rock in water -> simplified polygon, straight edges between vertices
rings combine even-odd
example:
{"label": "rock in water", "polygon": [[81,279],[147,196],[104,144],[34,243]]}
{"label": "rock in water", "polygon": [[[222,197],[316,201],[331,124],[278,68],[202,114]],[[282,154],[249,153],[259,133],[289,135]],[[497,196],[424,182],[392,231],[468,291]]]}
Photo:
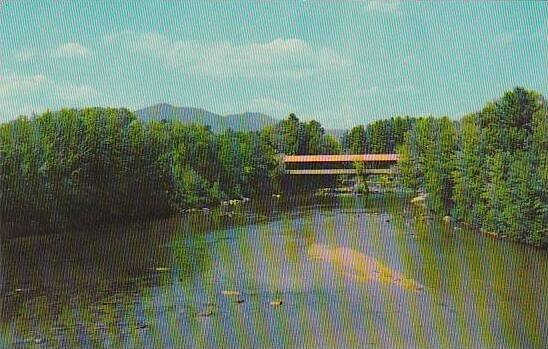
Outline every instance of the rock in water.
{"label": "rock in water", "polygon": [[282,300],[274,300],[270,302],[270,305],[275,307],[280,306],[283,304]]}
{"label": "rock in water", "polygon": [[418,196],[413,198],[410,202],[413,204],[419,205],[423,205],[425,202],[426,196],[424,195],[420,195]]}
{"label": "rock in water", "polygon": [[484,233],[486,233],[486,234],[492,237],[497,238],[499,237],[497,233],[488,231]]}
{"label": "rock in water", "polygon": [[213,303],[209,303],[205,305],[205,307],[201,309],[203,310],[198,311],[196,315],[199,317],[209,317],[216,314],[216,305]]}
{"label": "rock in water", "polygon": [[215,314],[215,312],[214,311],[210,309],[207,309],[197,313],[197,316],[202,317],[209,317]]}

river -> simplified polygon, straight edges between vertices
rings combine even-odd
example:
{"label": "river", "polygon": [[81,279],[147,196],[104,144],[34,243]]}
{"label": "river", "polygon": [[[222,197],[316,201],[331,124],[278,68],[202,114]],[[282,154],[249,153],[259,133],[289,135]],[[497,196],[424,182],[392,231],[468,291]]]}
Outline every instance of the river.
{"label": "river", "polygon": [[499,240],[440,222],[418,219],[405,197],[386,194],[366,197],[282,198],[236,205],[231,216],[221,216],[217,210],[205,210],[156,221],[38,237],[14,239],[2,242],[0,264],[0,348],[410,348],[548,348],[548,253],[544,250]]}

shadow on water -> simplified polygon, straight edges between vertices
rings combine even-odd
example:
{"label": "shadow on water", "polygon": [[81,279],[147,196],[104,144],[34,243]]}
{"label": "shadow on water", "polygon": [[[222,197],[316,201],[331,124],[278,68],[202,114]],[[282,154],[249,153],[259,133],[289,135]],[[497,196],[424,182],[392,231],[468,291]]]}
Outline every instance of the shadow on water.
{"label": "shadow on water", "polygon": [[0,348],[50,347],[207,348],[274,348],[453,347],[457,348],[546,347],[548,343],[547,294],[548,259],[546,251],[499,241],[440,222],[420,219],[405,197],[373,195],[367,197],[291,197],[234,205],[227,216],[214,209],[188,213],[172,218],[101,231],[89,231],[11,240],[1,245]]}

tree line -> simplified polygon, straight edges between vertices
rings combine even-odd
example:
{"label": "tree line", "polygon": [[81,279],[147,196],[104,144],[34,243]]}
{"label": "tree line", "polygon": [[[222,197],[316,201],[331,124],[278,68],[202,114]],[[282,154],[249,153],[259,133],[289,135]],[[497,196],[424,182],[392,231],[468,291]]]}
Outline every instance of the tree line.
{"label": "tree line", "polygon": [[287,178],[283,173],[280,154],[301,155],[353,153],[400,153],[400,175],[405,185],[426,195],[427,208],[436,214],[449,215],[476,228],[536,244],[547,244],[548,121],[545,99],[536,92],[517,87],[498,100],[487,104],[481,111],[468,115],[457,121],[444,117],[396,117],[354,127],[343,135],[340,141],[329,135],[318,121],[301,122],[294,114],[276,124],[257,132],[226,132],[216,135],[208,127],[174,122],[141,121],[127,109],[100,108],[68,109],[18,119],[0,125],[0,224],[12,231],[30,232],[75,227],[102,222],[122,222],[170,215],[180,210],[214,205],[229,198],[253,197],[333,185],[334,178],[325,177]]}
{"label": "tree line", "polygon": [[225,198],[267,194],[276,189],[279,167],[275,150],[266,133],[227,132],[220,135],[213,134],[206,126],[186,125],[176,122],[140,122],[132,112],[125,109],[90,108],[46,113],[32,118],[22,117],[0,126],[0,212],[2,224],[21,231],[42,231],[102,222],[119,222],[168,215],[178,210],[214,204]]}
{"label": "tree line", "polygon": [[266,127],[263,131],[269,138],[277,153],[288,155],[306,155],[329,154],[339,154],[341,150],[340,144],[333,136],[326,134],[325,130],[321,124],[316,120],[312,120],[308,122],[301,122],[295,114],[291,113],[288,117],[275,125]]}
{"label": "tree line", "polygon": [[[49,231],[100,223],[132,221],[164,216],[189,208],[198,208],[217,204],[225,199],[270,195],[296,186],[283,180],[280,154],[340,154],[340,146],[337,140],[326,134],[321,124],[316,121],[302,122],[292,113],[287,119],[257,132],[234,132],[230,130],[220,134],[213,133],[209,127],[177,122],[156,121],[142,122],[128,109],[100,108],[66,109],[18,119],[0,125],[0,224],[13,234]],[[317,186],[322,183],[313,180],[306,184]]]}
{"label": "tree line", "polygon": [[426,204],[429,210],[440,215],[445,214],[478,229],[517,240],[539,245],[548,244],[548,142],[548,113],[545,99],[538,93],[521,88],[517,88],[504,94],[500,99],[486,104],[481,111],[464,116],[460,121],[453,121],[447,118],[419,118],[407,134],[399,152],[402,159],[400,167],[404,182],[409,186],[426,194]]}
{"label": "tree line", "polygon": [[387,119],[377,120],[367,125],[359,125],[354,127],[343,135],[341,142],[341,148],[346,153],[357,154],[374,153],[372,154],[392,153],[396,153],[398,147],[404,143],[404,137],[408,130],[412,128],[417,118],[406,116],[404,117],[398,116]]}

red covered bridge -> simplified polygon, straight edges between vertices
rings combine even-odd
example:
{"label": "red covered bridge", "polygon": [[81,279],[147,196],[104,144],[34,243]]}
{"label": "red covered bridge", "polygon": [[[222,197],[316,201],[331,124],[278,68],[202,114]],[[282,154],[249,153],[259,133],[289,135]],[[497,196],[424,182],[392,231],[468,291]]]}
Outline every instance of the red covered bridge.
{"label": "red covered bridge", "polygon": [[392,174],[396,172],[394,166],[399,159],[398,154],[345,154],[343,155],[284,155],[283,160],[285,168],[285,173],[291,175],[340,175],[347,174],[351,175],[357,173],[355,163],[364,163],[364,170],[366,174]]}

